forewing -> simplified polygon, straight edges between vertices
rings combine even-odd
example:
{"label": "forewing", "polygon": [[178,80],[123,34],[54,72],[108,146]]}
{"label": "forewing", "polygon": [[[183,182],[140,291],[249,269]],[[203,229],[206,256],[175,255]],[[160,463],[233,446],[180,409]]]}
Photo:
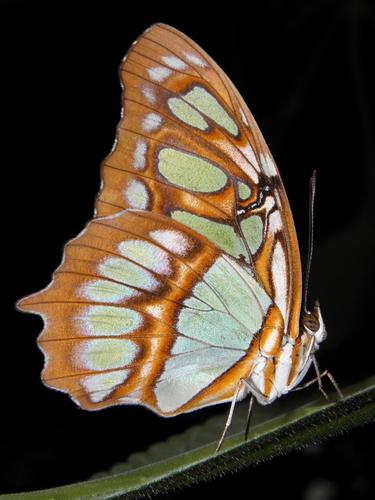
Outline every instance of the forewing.
{"label": "forewing", "polygon": [[97,200],[96,216],[110,215],[127,208],[155,211],[177,220],[205,236],[230,255],[253,266],[258,280],[275,300],[283,315],[286,330],[293,337],[297,336],[301,297],[301,275],[299,251],[292,217],[284,189],[273,159],[254,119],[240,95],[227,76],[203,50],[185,35],[166,25],[158,24],[151,27],[135,42],[122,62],[120,70],[123,87],[123,115],[117,130],[117,140],[112,152],[105,160],[102,168],[103,186]]}

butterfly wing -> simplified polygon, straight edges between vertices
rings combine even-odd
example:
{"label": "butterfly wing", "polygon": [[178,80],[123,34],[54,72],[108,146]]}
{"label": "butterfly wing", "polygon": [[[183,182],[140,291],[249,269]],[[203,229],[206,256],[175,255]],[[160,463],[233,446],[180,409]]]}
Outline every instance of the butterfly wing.
{"label": "butterfly wing", "polygon": [[46,325],[39,339],[39,345],[46,354],[46,363],[42,378],[47,385],[70,394],[80,406],[90,409],[124,403],[142,404],[163,415],[172,415],[230,399],[239,378],[250,371],[259,349],[259,342],[253,339],[268,321],[274,324],[280,314],[271,299],[257,281],[250,267],[236,262],[198,233],[162,215],[149,212],[128,210],[115,215],[93,220],[78,237],[67,244],[62,265],[55,272],[52,284],[43,291],[23,299],[19,305],[24,311],[34,312],[43,316]]}
{"label": "butterfly wing", "polygon": [[[38,342],[47,356],[43,377],[47,385],[68,392],[82,407],[94,409],[121,403],[140,403],[163,415],[172,415],[230,399],[240,377],[248,377],[261,351],[269,355],[276,352],[284,334],[294,337],[298,332],[301,272],[295,232],[285,192],[271,156],[253,118],[232,83],[208,55],[186,36],[165,25],[153,25],[132,47],[120,67],[124,89],[124,113],[118,127],[115,146],[102,165],[103,184],[96,203],[96,217],[78,237],[66,246],[63,262],[48,288],[19,302],[20,309],[41,314],[46,324]],[[266,375],[268,385],[272,385],[272,375]]]}
{"label": "butterfly wing", "polygon": [[301,298],[301,274],[299,250],[292,216],[283,185],[274,161],[254,119],[240,95],[227,76],[201,48],[185,35],[167,25],[158,24],[152,26],[134,43],[122,63],[120,70],[123,87],[123,116],[118,126],[116,144],[102,166],[103,185],[96,203],[96,216],[110,215],[126,208],[132,208],[155,211],[179,221],[207,237],[227,253],[252,265],[260,282],[279,307],[284,318],[285,329],[293,339],[298,336]]}

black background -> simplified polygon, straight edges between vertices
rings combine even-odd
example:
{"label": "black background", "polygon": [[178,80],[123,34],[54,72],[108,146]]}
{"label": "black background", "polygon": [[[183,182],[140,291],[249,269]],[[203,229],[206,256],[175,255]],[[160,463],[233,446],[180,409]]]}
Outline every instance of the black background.
{"label": "black background", "polygon": [[[81,480],[124,459],[130,454],[225,409],[213,408],[165,420],[140,407],[119,407],[92,413],[79,410],[67,396],[50,390],[41,385],[39,375],[44,361],[34,341],[42,325],[40,318],[15,312],[14,301],[45,286],[61,258],[63,243],[76,235],[92,215],[94,198],[99,186],[99,165],[112,146],[120,111],[120,90],[117,67],[131,43],[149,25],[160,20],[182,30],[211,54],[236,84],[256,118],[278,164],[294,214],[302,255],[307,247],[308,177],[317,168],[316,242],[310,295],[320,298],[329,335],[318,356],[322,367],[331,369],[342,386],[358,381],[374,372],[373,268],[374,246],[373,206],[375,157],[371,110],[375,17],[371,1],[249,1],[246,7],[237,3],[133,2],[36,2],[0,2],[1,63],[3,138],[1,142],[2,244],[2,384],[0,440],[1,444],[0,488],[2,493],[49,487]],[[369,425],[328,442],[173,496],[186,499],[193,494],[218,495],[226,490],[237,498],[274,495],[311,500],[347,498],[371,498],[374,443]],[[311,398],[318,396],[313,388]]]}

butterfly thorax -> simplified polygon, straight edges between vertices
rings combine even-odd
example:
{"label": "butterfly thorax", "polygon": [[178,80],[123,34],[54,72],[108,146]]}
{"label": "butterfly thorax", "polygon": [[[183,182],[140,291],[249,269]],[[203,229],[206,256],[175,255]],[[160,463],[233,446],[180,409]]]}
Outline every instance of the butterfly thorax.
{"label": "butterfly thorax", "polygon": [[258,356],[248,380],[253,393],[261,404],[269,404],[279,397],[293,389],[303,379],[309,368],[313,359],[313,355],[319,347],[319,345],[326,337],[326,330],[321,314],[319,302],[316,301],[313,312],[307,312],[302,313],[300,331],[298,336],[295,340],[291,335],[283,334],[280,347],[277,353],[273,355],[260,348]]}

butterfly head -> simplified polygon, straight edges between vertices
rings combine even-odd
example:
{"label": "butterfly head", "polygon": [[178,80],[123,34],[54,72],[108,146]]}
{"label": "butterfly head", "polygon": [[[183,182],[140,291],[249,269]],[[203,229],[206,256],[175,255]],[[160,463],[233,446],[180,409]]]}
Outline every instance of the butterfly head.
{"label": "butterfly head", "polygon": [[303,332],[309,335],[314,337],[315,341],[315,347],[317,348],[320,343],[326,339],[327,333],[321,312],[319,300],[315,300],[314,308],[312,312],[306,311],[303,315],[302,320],[302,324]]}

